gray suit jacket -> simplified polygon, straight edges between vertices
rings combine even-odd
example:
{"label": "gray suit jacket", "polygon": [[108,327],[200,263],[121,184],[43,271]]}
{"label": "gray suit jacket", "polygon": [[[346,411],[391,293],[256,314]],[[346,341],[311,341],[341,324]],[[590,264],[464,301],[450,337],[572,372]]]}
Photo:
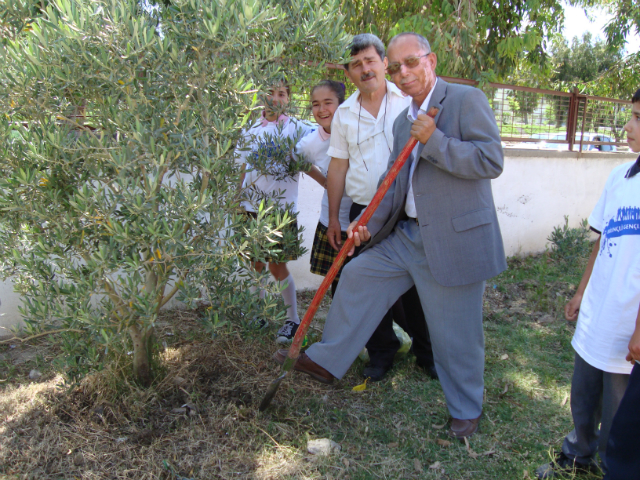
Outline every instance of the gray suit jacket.
{"label": "gray suit jacket", "polygon": [[[428,107],[437,106],[440,110],[435,119],[437,128],[425,145],[419,144],[421,152],[413,179],[413,188],[420,229],[428,263],[435,280],[443,286],[457,286],[473,283],[491,278],[506,269],[505,255],[491,188],[491,179],[499,176],[503,169],[503,152],[494,114],[483,92],[476,88],[448,83],[439,78]],[[398,221],[406,217],[404,210],[411,164],[415,160],[412,154],[368,224],[368,228],[373,238],[367,249],[379,242],[391,233]],[[389,169],[409,138],[411,125],[405,109],[396,119],[394,125],[394,145],[389,162]]]}

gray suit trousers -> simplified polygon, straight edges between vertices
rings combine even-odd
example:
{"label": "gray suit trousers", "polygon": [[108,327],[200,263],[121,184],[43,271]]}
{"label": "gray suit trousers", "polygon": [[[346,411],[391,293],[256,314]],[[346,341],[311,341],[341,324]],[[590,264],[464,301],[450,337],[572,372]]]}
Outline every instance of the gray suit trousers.
{"label": "gray suit trousers", "polygon": [[484,356],[484,339],[482,325],[482,312],[484,281],[461,286],[445,287],[435,282],[428,265],[418,225],[412,220],[402,220],[389,236],[347,264],[342,273],[337,291],[330,308],[321,341],[311,346],[306,353],[315,362],[339,378],[345,374],[380,322],[382,312],[386,312],[400,296],[415,284],[419,294],[432,341],[436,367],[450,414],[456,419],[470,419],[479,417],[482,411]]}

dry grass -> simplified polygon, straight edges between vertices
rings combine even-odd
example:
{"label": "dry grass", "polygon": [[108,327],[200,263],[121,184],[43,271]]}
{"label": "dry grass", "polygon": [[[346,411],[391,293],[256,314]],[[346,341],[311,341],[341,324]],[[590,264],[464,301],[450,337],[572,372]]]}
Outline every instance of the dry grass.
{"label": "dry grass", "polygon": [[[224,334],[213,340],[204,338],[194,312],[169,312],[159,321],[158,338],[167,344],[160,358],[166,376],[149,390],[141,390],[128,383],[117,383],[107,371],[87,378],[80,386],[67,390],[57,387],[62,378],[45,369],[49,352],[38,360],[44,375],[34,382],[26,378],[38,355],[14,367],[11,378],[0,385],[0,479],[310,479],[435,478],[446,479],[531,479],[536,466],[547,460],[551,448],[557,447],[571,426],[568,399],[572,359],[569,343],[571,331],[564,322],[538,323],[541,314],[556,314],[571,288],[569,281],[551,282],[542,290],[530,282],[510,282],[502,277],[495,288],[489,284],[485,302],[487,347],[485,410],[480,433],[473,437],[469,446],[448,440],[446,434],[447,412],[439,383],[427,379],[410,357],[400,361],[387,379],[358,394],[350,389],[361,382],[359,360],[342,380],[327,388],[298,373],[282,385],[270,409],[261,415],[256,409],[269,383],[275,378],[279,369],[270,357],[275,349],[272,338],[276,325],[265,335]],[[341,453],[323,459],[305,452],[308,438],[330,438],[342,445]],[[326,300],[313,330],[317,336],[328,304]],[[303,293],[300,297],[302,312],[312,296]],[[4,348],[5,364],[13,353]]]}

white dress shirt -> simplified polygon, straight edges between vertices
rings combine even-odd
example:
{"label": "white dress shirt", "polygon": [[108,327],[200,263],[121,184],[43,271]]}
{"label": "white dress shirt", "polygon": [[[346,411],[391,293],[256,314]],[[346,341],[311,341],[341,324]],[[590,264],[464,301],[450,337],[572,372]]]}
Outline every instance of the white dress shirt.
{"label": "white dress shirt", "polygon": [[[409,180],[409,188],[405,204],[405,211],[407,215],[412,218],[417,218],[417,212],[415,204],[415,199],[413,191],[412,179],[420,157],[418,156],[424,146],[425,145],[418,142],[414,148],[413,152],[414,160],[411,166]],[[419,108],[412,100],[407,114],[408,119],[413,123],[419,114],[426,114],[431,97],[437,83],[437,77],[431,90],[420,107]]]}
{"label": "white dress shirt", "polygon": [[[317,166],[326,177],[330,161],[330,157],[327,154],[330,142],[331,134],[324,131],[323,126],[319,126],[316,130],[302,138],[297,145],[294,154],[297,160],[301,156],[307,161]],[[344,192],[341,201],[339,215],[339,219],[342,231],[346,231],[350,223],[349,218],[350,209],[353,202],[349,196]],[[319,221],[323,226],[328,227],[329,223],[329,206],[327,190],[325,189],[322,197]]]}
{"label": "white dress shirt", "polygon": [[327,154],[331,157],[350,160],[345,182],[345,190],[355,203],[367,206],[375,194],[380,176],[386,171],[393,144],[393,124],[396,118],[411,103],[411,97],[405,96],[392,82],[386,81],[387,91],[376,118],[360,105],[358,90],[337,108],[332,122],[330,146]]}

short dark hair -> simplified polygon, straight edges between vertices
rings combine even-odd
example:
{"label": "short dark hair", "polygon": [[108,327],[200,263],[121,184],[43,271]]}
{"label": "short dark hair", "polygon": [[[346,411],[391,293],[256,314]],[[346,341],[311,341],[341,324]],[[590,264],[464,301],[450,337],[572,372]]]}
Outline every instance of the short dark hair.
{"label": "short dark hair", "polygon": [[312,96],[315,90],[322,87],[326,87],[333,91],[336,95],[339,104],[343,103],[345,99],[345,91],[346,89],[344,84],[333,80],[323,80],[313,87],[310,93]]}
{"label": "short dark hair", "polygon": [[413,36],[418,42],[421,48],[423,48],[427,54],[432,52],[429,42],[425,37],[421,35],[414,32],[404,32],[394,36],[389,43],[390,47],[396,40],[405,36]]}
{"label": "short dark hair", "polygon": [[285,88],[286,91],[289,97],[291,97],[291,88],[289,83],[286,78],[282,78],[277,80],[267,88],[267,93],[271,90],[279,88]]}
{"label": "short dark hair", "polygon": [[[373,46],[382,61],[385,57],[385,47],[381,40],[375,35],[368,33],[362,33],[364,34],[359,34],[353,37],[351,44],[349,45],[350,53],[352,57],[360,52]],[[344,64],[345,69],[349,70],[349,62]]]}
{"label": "short dark hair", "polygon": [[638,89],[635,93],[632,98],[632,103],[636,103],[640,102],[640,89]]}

